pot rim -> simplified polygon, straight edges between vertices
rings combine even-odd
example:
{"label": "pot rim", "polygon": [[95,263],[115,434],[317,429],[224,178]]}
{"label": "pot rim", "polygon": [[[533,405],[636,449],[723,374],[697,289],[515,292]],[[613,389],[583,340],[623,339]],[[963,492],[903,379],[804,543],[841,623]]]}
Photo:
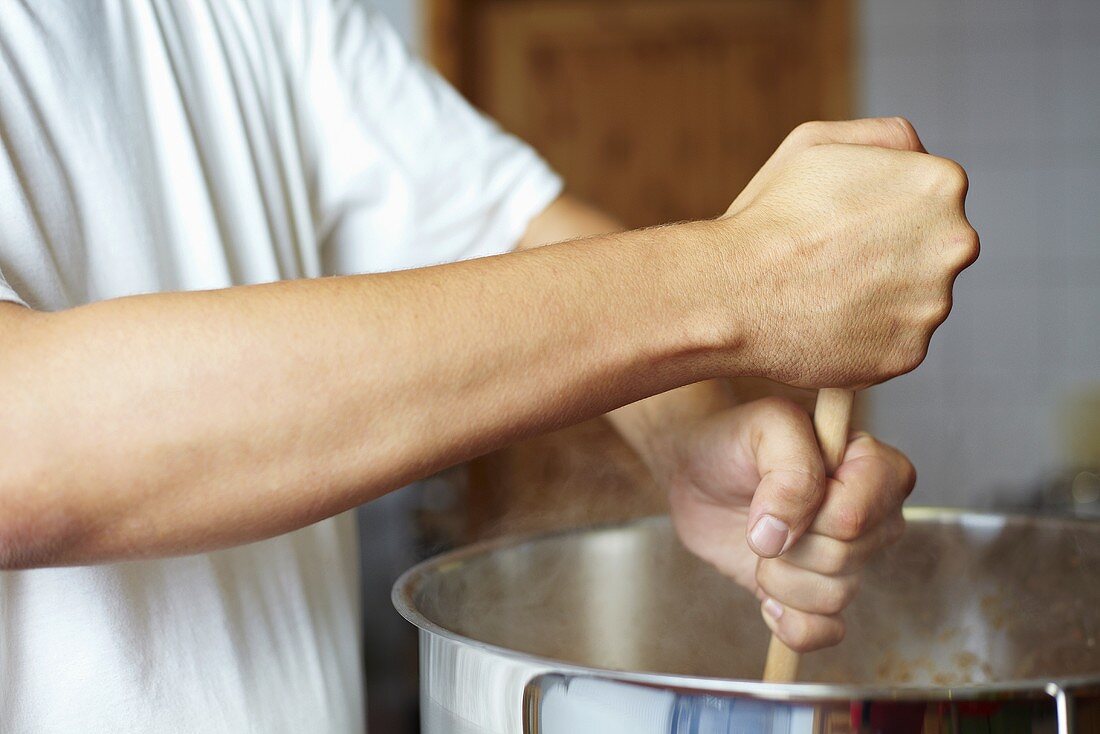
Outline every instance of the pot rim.
{"label": "pot rim", "polygon": [[[641,525],[669,522],[668,515],[656,515],[619,523],[567,529],[533,535],[507,536],[481,541],[434,556],[413,566],[397,579],[391,593],[391,601],[403,618],[424,632],[510,660],[547,669],[534,676],[556,674],[600,679],[645,686],[744,696],[773,700],[801,701],[844,700],[897,700],[901,701],[970,700],[1025,696],[1029,698],[1059,697],[1084,687],[1093,687],[1100,696],[1100,672],[1078,676],[1024,679],[958,686],[849,684],[845,683],[772,683],[763,681],[640,671],[626,671],[585,665],[512,649],[472,638],[442,626],[424,615],[415,605],[415,594],[424,578],[436,572],[446,572],[472,558],[507,548],[515,548],[566,536],[624,530]],[[904,507],[905,520],[926,523],[955,522],[969,527],[1054,524],[1086,527],[1093,530],[1100,528],[1100,521],[1086,518],[1018,512],[998,513],[951,508],[923,507]]]}

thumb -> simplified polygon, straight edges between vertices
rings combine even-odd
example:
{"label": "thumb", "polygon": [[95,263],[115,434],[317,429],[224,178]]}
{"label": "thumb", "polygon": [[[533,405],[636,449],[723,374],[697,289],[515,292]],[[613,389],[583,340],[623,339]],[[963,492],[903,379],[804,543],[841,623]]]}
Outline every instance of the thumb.
{"label": "thumb", "polygon": [[766,401],[754,420],[754,456],[760,479],[749,508],[747,540],[754,552],[765,559],[779,556],[792,546],[810,526],[825,496],[825,471],[811,420],[807,412],[790,401],[772,399]]}
{"label": "thumb", "polygon": [[753,177],[743,191],[739,194],[723,216],[727,217],[735,215],[745,209],[777,171],[792,155],[817,145],[841,144],[874,146],[904,151],[927,152],[911,123],[903,117],[884,117],[839,121],[814,121],[802,123],[787,136],[776,151]]}
{"label": "thumb", "polygon": [[927,152],[912,124],[903,117],[891,117],[869,118],[840,121],[814,122],[802,124],[786,141],[800,149],[817,145],[840,144],[865,145],[914,152]]}

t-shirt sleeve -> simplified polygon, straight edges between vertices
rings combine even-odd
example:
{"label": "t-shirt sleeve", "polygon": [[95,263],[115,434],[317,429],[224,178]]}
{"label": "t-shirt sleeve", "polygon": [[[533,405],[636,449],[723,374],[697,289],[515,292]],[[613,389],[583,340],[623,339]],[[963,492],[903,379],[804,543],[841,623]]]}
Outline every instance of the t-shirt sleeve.
{"label": "t-shirt sleeve", "polygon": [[14,289],[10,287],[8,283],[5,279],[2,271],[0,271],[0,302],[14,302],[23,305],[27,305],[23,299],[16,293]]}
{"label": "t-shirt sleeve", "polygon": [[504,131],[477,111],[433,71],[411,54],[380,12],[356,0],[335,0],[316,4],[304,55],[308,139],[312,153],[314,205],[324,268],[330,274],[412,267],[505,252],[514,247],[532,219],[561,193],[562,181],[530,147]]}

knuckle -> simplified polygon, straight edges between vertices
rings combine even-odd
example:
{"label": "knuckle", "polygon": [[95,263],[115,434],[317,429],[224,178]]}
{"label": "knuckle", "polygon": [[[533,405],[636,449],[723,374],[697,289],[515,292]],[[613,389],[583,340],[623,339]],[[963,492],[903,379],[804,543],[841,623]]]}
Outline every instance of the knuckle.
{"label": "knuckle", "polygon": [[805,653],[838,644],[845,637],[845,626],[843,620],[838,617],[827,617],[799,615],[797,618],[790,619],[786,625],[781,625],[780,632],[781,639],[793,650],[800,653]]}
{"label": "knuckle", "polygon": [[[798,473],[788,472],[784,477],[775,482],[772,496],[779,505],[788,509],[800,510],[805,508],[817,499],[817,488],[821,486],[824,480],[824,475],[816,473]],[[792,518],[785,518],[789,523]]]}
{"label": "knuckle", "polygon": [[832,620],[822,635],[821,647],[827,647],[839,644],[844,638],[846,634],[846,626],[843,620],[839,619]]}
{"label": "knuckle", "polygon": [[859,440],[867,449],[869,453],[876,456],[880,454],[886,449],[886,445],[872,434],[862,430],[858,435]]}
{"label": "knuckle", "polygon": [[790,620],[783,631],[783,639],[792,650],[802,653],[811,651],[818,646],[815,642],[815,637],[809,621],[801,615]]}
{"label": "knuckle", "polygon": [[822,587],[818,612],[829,615],[839,614],[849,605],[854,598],[858,590],[858,582],[847,579],[830,579],[828,583]]}
{"label": "knuckle", "polygon": [[[881,382],[909,372],[919,365],[923,358],[919,347],[903,343],[895,345],[889,350],[884,350],[877,367],[877,381]],[[922,332],[927,331],[928,327],[919,321],[912,326]]]}
{"label": "knuckle", "polygon": [[948,294],[935,300],[928,309],[927,319],[927,326],[934,328],[945,322],[949,315],[952,309],[952,300]]}
{"label": "knuckle", "polygon": [[895,116],[890,119],[894,125],[898,126],[903,134],[911,144],[918,139],[918,136],[914,126],[912,124],[905,116]]}
{"label": "knuckle", "polygon": [[952,297],[948,296],[941,299],[935,312],[934,316],[936,325],[942,324],[947,319],[951,312],[953,307]]}
{"label": "knuckle", "polygon": [[904,496],[908,497],[915,488],[917,476],[916,468],[909,458],[902,454],[901,456],[900,475]]}
{"label": "knuckle", "polygon": [[837,539],[848,542],[854,541],[860,538],[866,530],[869,520],[869,513],[867,509],[855,504],[847,503],[842,505],[836,510],[835,525],[835,530],[837,534]]}
{"label": "knuckle", "polygon": [[959,268],[965,268],[974,263],[978,258],[980,254],[980,239],[976,230],[971,225],[967,224],[960,238],[959,257]]}
{"label": "knuckle", "polygon": [[911,353],[908,361],[903,364],[903,372],[906,373],[913,371],[923,363],[927,356],[928,348],[928,344],[923,344],[920,348],[915,350]]}
{"label": "knuckle", "polygon": [[822,596],[818,611],[821,613],[829,615],[838,614],[846,608],[849,600],[847,594],[841,589],[830,587]]}
{"label": "knuckle", "polygon": [[916,151],[923,151],[923,146],[914,127],[908,119],[903,116],[894,116],[877,119],[878,124],[882,127],[887,140],[890,141],[890,146],[899,150]]}
{"label": "knuckle", "polygon": [[900,350],[896,356],[896,361],[893,366],[892,370],[895,376],[908,373],[914,370],[923,362],[927,355],[928,343],[922,339],[919,343]]}
{"label": "knuckle", "polygon": [[823,139],[825,123],[817,120],[812,120],[803,122],[796,127],[788,137],[795,142],[810,145],[814,144]]}
{"label": "knuckle", "polygon": [[827,559],[825,559],[824,564],[829,575],[835,575],[847,572],[854,565],[855,557],[854,546],[849,543],[838,543]]}
{"label": "knuckle", "polygon": [[937,190],[951,195],[961,195],[965,194],[969,186],[968,176],[964,168],[957,162],[946,158],[935,158],[935,172],[934,181]]}

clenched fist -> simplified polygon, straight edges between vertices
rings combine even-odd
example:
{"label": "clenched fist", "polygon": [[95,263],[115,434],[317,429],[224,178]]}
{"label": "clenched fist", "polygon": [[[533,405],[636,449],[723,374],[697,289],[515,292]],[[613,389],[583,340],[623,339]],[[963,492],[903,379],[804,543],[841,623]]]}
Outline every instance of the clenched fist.
{"label": "clenched fist", "polygon": [[926,153],[911,126],[899,118],[809,124],[796,128],[716,224],[719,238],[729,234],[735,250],[713,277],[731,278],[747,303],[718,338],[739,344],[734,371],[754,373],[797,386],[860,387],[880,382],[913,369],[923,360],[933,331],[949,314],[955,277],[978,256],[978,237],[964,215],[967,176],[958,164]]}
{"label": "clenched fist", "polygon": [[835,475],[827,479],[809,415],[795,403],[773,398],[718,412],[706,418],[679,426],[665,435],[665,448],[651,464],[659,481],[668,489],[674,525],[685,546],[758,596],[766,622],[783,641],[796,650],[805,651],[835,644],[845,635],[841,614],[858,591],[862,567],[878,550],[899,538],[904,526],[900,507],[915,485],[915,471],[902,453],[863,434],[853,435]]}
{"label": "clenched fist", "polygon": [[[886,380],[919,365],[934,330],[949,314],[955,277],[978,256],[978,239],[963,213],[968,180],[958,164],[927,154],[911,125],[900,118],[805,124],[792,133],[722,216],[689,241],[688,260],[702,276],[698,297],[713,304],[709,324],[717,333],[711,375],[755,374],[806,387],[861,387]],[[876,551],[899,537],[904,525],[900,508],[916,482],[913,466],[902,453],[864,434],[852,435],[835,475],[827,478],[809,414],[795,404],[774,398],[736,407],[712,391],[689,411],[673,398],[651,400],[633,412],[641,428],[631,431],[629,418],[618,418],[669,495],[674,524],[685,546],[758,595],[767,625],[789,646],[801,652],[837,643],[844,634],[842,613],[858,590],[862,566]]]}

